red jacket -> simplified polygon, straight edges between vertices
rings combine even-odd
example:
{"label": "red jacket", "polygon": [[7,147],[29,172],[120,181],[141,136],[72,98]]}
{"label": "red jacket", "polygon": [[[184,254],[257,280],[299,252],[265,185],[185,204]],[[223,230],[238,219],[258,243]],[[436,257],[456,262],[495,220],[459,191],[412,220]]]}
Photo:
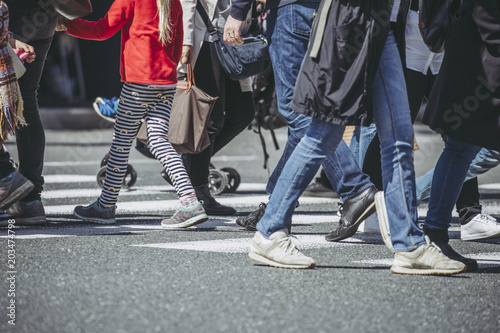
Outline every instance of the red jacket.
{"label": "red jacket", "polygon": [[156,0],[116,0],[104,18],[96,22],[92,22],[79,19],[68,22],[67,31],[70,35],[81,38],[93,40],[104,40],[112,36],[121,29],[121,48],[120,71],[122,81],[134,83],[164,85],[177,83],[176,68],[181,56],[183,36],[182,19],[182,8],[179,0],[170,0],[173,41],[164,47],[159,40],[158,17]]}

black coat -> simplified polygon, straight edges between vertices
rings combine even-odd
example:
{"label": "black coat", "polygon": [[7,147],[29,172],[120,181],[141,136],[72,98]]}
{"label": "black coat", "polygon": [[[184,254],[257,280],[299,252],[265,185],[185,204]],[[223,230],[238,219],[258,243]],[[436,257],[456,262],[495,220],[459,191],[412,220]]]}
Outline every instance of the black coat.
{"label": "black coat", "polygon": [[331,123],[343,125],[368,125],[372,123],[372,84],[391,24],[395,30],[396,39],[403,60],[404,57],[404,29],[411,0],[401,0],[397,24],[390,23],[392,0],[323,0],[314,23],[309,46],[295,86],[292,109],[297,112]]}
{"label": "black coat", "polygon": [[445,46],[445,55],[440,72],[437,77],[422,121],[436,131],[465,142],[492,149],[500,150],[500,0],[466,0],[465,12],[455,26],[452,31]]}

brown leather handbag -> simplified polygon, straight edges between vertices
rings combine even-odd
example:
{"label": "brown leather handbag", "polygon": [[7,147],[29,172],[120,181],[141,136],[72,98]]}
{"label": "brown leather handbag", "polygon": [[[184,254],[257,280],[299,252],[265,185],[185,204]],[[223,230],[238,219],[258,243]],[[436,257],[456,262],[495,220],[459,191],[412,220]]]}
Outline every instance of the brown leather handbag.
{"label": "brown leather handbag", "polygon": [[[188,63],[187,68],[187,81],[179,81],[174,97],[170,115],[168,138],[174,149],[179,153],[190,153],[194,154],[199,153],[206,149],[210,144],[208,133],[206,127],[209,118],[214,105],[218,97],[213,97],[207,94],[195,85],[194,77],[192,68]],[[146,144],[147,140],[147,132],[146,123],[144,120],[137,134],[137,139]]]}
{"label": "brown leather handbag", "polygon": [[218,97],[212,97],[199,88],[195,86],[195,82],[192,68],[188,63],[187,70],[187,81],[180,81],[173,101],[170,117],[168,137],[169,141],[177,152],[182,153],[190,153],[194,154],[199,153],[206,149],[210,144],[208,133],[206,127],[209,118],[214,105]]}
{"label": "brown leather handbag", "polygon": [[90,0],[49,0],[48,3],[54,7],[55,11],[69,20],[72,20],[86,16],[92,13],[93,10],[91,5]]}

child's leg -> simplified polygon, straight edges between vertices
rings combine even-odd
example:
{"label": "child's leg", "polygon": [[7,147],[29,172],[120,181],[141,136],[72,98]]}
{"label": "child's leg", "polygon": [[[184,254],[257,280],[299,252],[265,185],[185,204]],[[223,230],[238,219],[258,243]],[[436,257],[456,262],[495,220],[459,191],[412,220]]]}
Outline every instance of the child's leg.
{"label": "child's leg", "polygon": [[138,131],[143,116],[147,108],[147,86],[125,82],[123,86],[118,107],[112,144],[110,150],[110,157],[107,165],[106,176],[103,186],[101,195],[97,203],[103,207],[115,206],[126,172],[130,150],[134,139]]}
{"label": "child's leg", "polygon": [[195,197],[195,193],[188,175],[181,159],[168,140],[168,127],[172,102],[175,91],[175,89],[162,90],[162,96],[154,106],[150,105],[146,116],[148,139],[148,147],[151,152],[162,164],[168,174],[181,201],[185,198],[190,197]]}

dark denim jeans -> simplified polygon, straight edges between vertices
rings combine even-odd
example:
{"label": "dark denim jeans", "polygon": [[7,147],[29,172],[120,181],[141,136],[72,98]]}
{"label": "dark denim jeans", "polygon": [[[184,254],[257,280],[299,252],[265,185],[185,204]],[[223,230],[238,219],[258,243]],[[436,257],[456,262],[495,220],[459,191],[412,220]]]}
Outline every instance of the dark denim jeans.
{"label": "dark denim jeans", "polygon": [[18,130],[16,136],[19,159],[19,171],[35,185],[33,191],[23,201],[39,200],[43,188],[44,180],[42,175],[45,145],[45,135],[39,112],[37,94],[47,54],[50,48],[57,21],[57,15],[46,8],[40,7],[32,10],[10,10],[10,29],[16,38],[33,46],[36,54],[36,60],[30,64],[26,63],[26,73],[20,78],[19,83],[24,102],[24,115],[27,125]]}
{"label": "dark denim jeans", "polygon": [[[300,1],[271,10],[267,20],[267,36],[270,47],[270,52],[275,77],[278,107],[279,111],[288,123],[288,139],[281,157],[268,182],[266,189],[268,194],[272,194],[282,170],[293,151],[310,126],[312,118],[301,114],[295,113],[290,106],[295,85],[302,61],[307,49],[313,18],[313,14],[319,3]],[[354,197],[372,185],[366,175],[362,173],[354,157],[344,141],[341,141],[335,153],[326,158],[322,166],[333,188],[344,200]]]}
{"label": "dark denim jeans", "polygon": [[434,229],[448,230],[452,216],[452,212],[472,161],[481,149],[480,147],[447,137],[445,148],[438,161],[433,175],[427,216],[425,222],[425,226]]}

